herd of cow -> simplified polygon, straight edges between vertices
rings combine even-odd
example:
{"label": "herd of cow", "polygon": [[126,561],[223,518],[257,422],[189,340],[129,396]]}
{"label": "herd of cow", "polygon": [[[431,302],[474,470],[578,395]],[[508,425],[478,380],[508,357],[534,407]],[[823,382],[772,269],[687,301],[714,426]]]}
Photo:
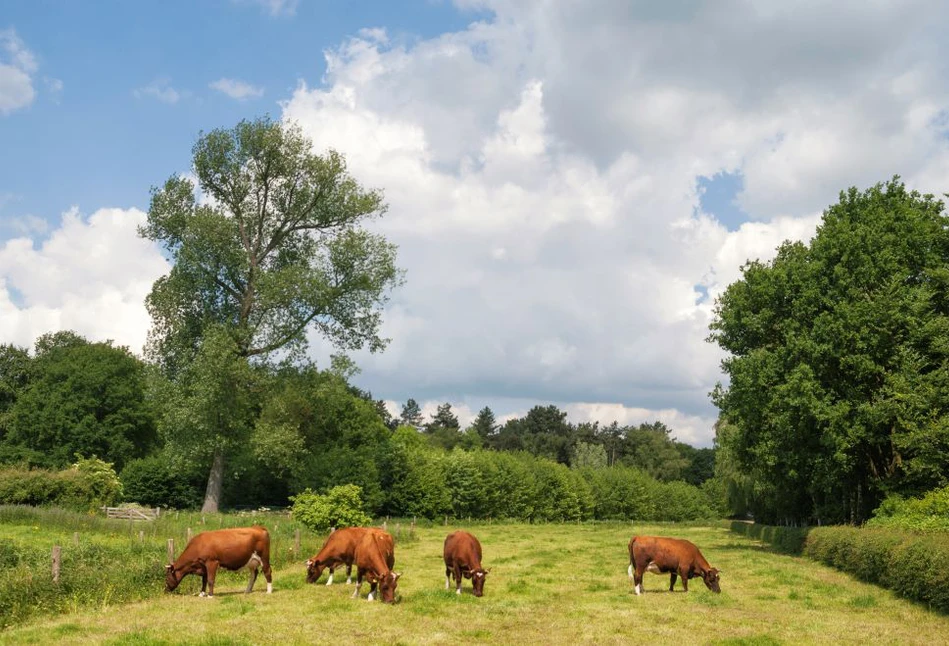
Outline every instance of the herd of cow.
{"label": "herd of cow", "polygon": [[[166,591],[172,592],[187,574],[201,575],[202,581],[200,596],[213,596],[216,571],[221,567],[230,570],[249,569],[250,577],[246,592],[251,592],[261,568],[267,581],[267,593],[272,593],[272,575],[270,563],[270,537],[266,528],[255,526],[202,532],[193,538],[175,562],[166,566]],[[353,597],[358,599],[364,578],[370,582],[369,601],[374,599],[376,591],[384,602],[394,603],[396,586],[401,574],[394,572],[394,540],[390,533],[378,528],[350,527],[332,532],[319,552],[307,561],[306,582],[315,584],[325,569],[329,570],[327,585],[332,585],[335,567],[346,564],[347,584],[351,583],[352,565],[357,566],[357,579]],[[628,573],[637,595],[643,592],[642,580],[645,572],[671,574],[669,590],[673,590],[677,577],[681,577],[683,590],[688,591],[688,580],[699,576],[710,590],[720,593],[719,570],[712,568],[692,542],[682,539],[647,536],[633,536],[628,545],[630,560]],[[471,578],[474,596],[481,597],[489,570],[482,567],[482,548],[476,537],[465,531],[456,531],[446,536],[443,553],[446,571],[446,589],[450,589],[452,576],[456,583],[456,593],[461,594],[462,578]]]}

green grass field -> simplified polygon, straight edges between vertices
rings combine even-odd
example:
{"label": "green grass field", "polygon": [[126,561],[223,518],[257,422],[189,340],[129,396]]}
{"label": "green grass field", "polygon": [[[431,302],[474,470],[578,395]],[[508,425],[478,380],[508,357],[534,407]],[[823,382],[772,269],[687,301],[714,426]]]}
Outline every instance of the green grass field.
{"label": "green grass field", "polygon": [[[360,601],[349,599],[351,589],[338,574],[334,586],[304,584],[304,563],[286,560],[275,572],[273,595],[265,595],[262,576],[253,595],[244,595],[245,573],[219,577],[215,599],[198,598],[200,580],[190,576],[176,593],[125,604],[86,607],[51,618],[42,618],[0,632],[3,644],[288,644],[349,643],[423,644],[491,643],[496,644],[830,644],[932,644],[949,636],[949,619],[808,560],[771,553],[760,543],[719,528],[598,523],[594,525],[466,525],[484,544],[484,564],[491,569],[483,598],[474,598],[466,580],[461,598],[445,590],[441,546],[447,532],[462,526],[417,528],[417,539],[396,546],[396,570],[404,573],[399,585],[400,602],[392,606],[365,600],[366,584]],[[712,565],[722,570],[722,594],[716,596],[694,578],[688,594],[668,591],[668,576],[645,575],[646,594],[636,598],[627,577],[627,543],[633,532],[685,537],[697,543]],[[307,536],[304,551],[321,539]],[[276,549],[289,549],[285,539]],[[12,528],[0,525],[0,535]]]}

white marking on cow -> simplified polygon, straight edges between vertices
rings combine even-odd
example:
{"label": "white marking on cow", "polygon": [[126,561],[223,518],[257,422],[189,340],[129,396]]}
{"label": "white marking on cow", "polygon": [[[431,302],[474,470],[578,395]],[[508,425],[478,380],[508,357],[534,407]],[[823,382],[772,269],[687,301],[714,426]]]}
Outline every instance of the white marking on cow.
{"label": "white marking on cow", "polygon": [[262,566],[262,559],[255,550],[251,556],[247,563],[242,568],[251,569],[256,569]]}
{"label": "white marking on cow", "polygon": [[198,596],[200,597],[204,597],[207,596],[205,592],[206,591],[201,591]]}
{"label": "white marking on cow", "polygon": [[346,584],[352,584],[352,581],[351,576],[348,576],[346,582]]}
{"label": "white marking on cow", "polygon": [[331,571],[328,579],[326,584],[327,586],[332,585],[333,581],[333,577],[334,573]]}
{"label": "white marking on cow", "polygon": [[635,587],[635,591],[636,595],[640,595],[642,592],[642,586],[641,584],[637,584]]}
{"label": "white marking on cow", "polygon": [[272,584],[273,583],[269,582],[267,584],[267,594],[271,594],[272,592]]}
{"label": "white marking on cow", "polygon": [[368,595],[367,600],[369,601],[373,601],[374,599],[373,594],[371,591]]}
{"label": "white marking on cow", "polygon": [[459,588],[456,589],[456,594],[459,595],[461,594],[461,589]]}
{"label": "white marking on cow", "polygon": [[633,566],[634,565],[630,564],[627,571],[628,573],[628,577],[631,579],[635,578],[634,577],[633,570]]}
{"label": "white marking on cow", "polygon": [[646,571],[655,574],[662,574],[661,570],[660,570],[658,565],[654,562],[650,562],[646,567]]}

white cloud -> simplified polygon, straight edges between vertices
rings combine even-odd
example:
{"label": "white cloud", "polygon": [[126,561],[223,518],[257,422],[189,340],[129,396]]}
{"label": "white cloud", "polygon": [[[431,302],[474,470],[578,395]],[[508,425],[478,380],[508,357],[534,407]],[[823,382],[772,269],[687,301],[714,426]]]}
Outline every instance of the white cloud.
{"label": "white cloud", "polygon": [[234,99],[241,101],[251,98],[257,98],[263,96],[264,92],[263,88],[256,87],[242,81],[234,79],[222,78],[209,84],[209,88],[217,90]]}
{"label": "white cloud", "polygon": [[36,71],[38,66],[34,56],[13,29],[0,30],[0,115],[6,115],[14,111],[28,106],[33,102],[35,95],[32,76]]}
{"label": "white cloud", "polygon": [[[366,31],[327,52],[327,72],[319,88],[302,83],[284,105],[284,117],[299,122],[318,147],[342,150],[353,173],[366,185],[384,187],[391,211],[376,227],[399,245],[408,283],[394,297],[384,325],[392,346],[380,356],[359,355],[360,382],[380,396],[426,402],[457,401],[473,410],[504,398],[559,403],[573,417],[633,423],[660,418],[683,440],[709,445],[715,413],[707,395],[719,378],[720,350],[705,341],[714,301],[748,258],[770,259],[782,239],[807,240],[814,232],[821,212],[848,185],[866,186],[900,172],[912,185],[937,194],[945,190],[949,143],[944,135],[949,89],[944,42],[936,25],[946,23],[947,10],[936,2],[918,2],[910,9],[889,3],[783,6],[739,1],[668,6],[602,1],[593,12],[585,5],[542,1],[458,3],[495,13],[461,31],[407,45],[390,42],[380,30]],[[700,207],[696,179],[719,172],[742,173],[745,183],[737,201],[753,220],[730,232]],[[329,352],[315,339],[317,358]]]}
{"label": "white cloud", "polygon": [[146,214],[136,209],[101,209],[86,218],[74,208],[64,213],[58,227],[37,245],[27,237],[9,239],[0,246],[0,312],[0,337],[9,343],[30,347],[38,336],[47,332],[68,329],[74,330],[92,340],[111,339],[137,353],[142,351],[150,320],[144,305],[144,299],[156,279],[170,269],[153,244],[138,237],[136,227],[144,222]]}
{"label": "white cloud", "polygon": [[150,97],[171,105],[176,104],[183,95],[170,85],[170,79],[166,78],[160,78],[155,80],[146,86],[134,90],[133,93],[136,98]]}

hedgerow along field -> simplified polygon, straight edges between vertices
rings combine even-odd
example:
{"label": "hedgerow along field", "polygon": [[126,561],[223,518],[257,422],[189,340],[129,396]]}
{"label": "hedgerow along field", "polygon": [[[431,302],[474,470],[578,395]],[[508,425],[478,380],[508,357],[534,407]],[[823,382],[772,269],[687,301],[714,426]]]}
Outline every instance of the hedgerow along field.
{"label": "hedgerow along field", "polygon": [[[556,524],[501,524],[457,523],[416,526],[413,533],[403,522],[388,521],[390,530],[398,527],[395,570],[403,573],[395,606],[364,600],[349,599],[352,589],[338,571],[334,586],[304,584],[304,559],[316,551],[324,538],[305,531],[301,537],[302,560],[292,554],[294,526],[285,516],[216,516],[207,519],[206,528],[247,524],[256,518],[272,528],[279,522],[274,539],[274,594],[265,595],[261,577],[253,595],[243,595],[247,574],[220,574],[215,599],[198,598],[199,578],[189,576],[176,594],[161,593],[166,536],[169,531],[184,531],[186,522],[199,530],[200,514],[163,519],[152,527],[141,561],[153,560],[155,582],[137,580],[142,600],[122,604],[106,592],[121,585],[122,563],[108,565],[99,581],[85,581],[99,604],[81,600],[54,618],[38,617],[0,632],[4,644],[246,644],[347,643],[435,644],[446,643],[577,644],[675,643],[682,644],[932,643],[937,636],[949,634],[949,619],[807,559],[776,554],[758,541],[735,534],[723,527],[616,523]],[[680,536],[695,541],[712,565],[722,570],[722,594],[716,595],[695,579],[688,594],[667,592],[668,576],[645,575],[645,595],[636,598],[627,577],[627,542],[633,533]],[[444,535],[457,528],[471,529],[484,545],[484,564],[491,569],[482,599],[475,599],[466,580],[461,598],[446,590],[441,550]],[[137,532],[150,529],[145,524],[117,527],[98,519],[81,530],[82,541],[103,545],[100,551],[127,549],[134,571]],[[27,539],[42,547],[71,538],[71,529],[62,517],[28,527],[6,518],[0,528],[4,541]],[[49,575],[46,568],[32,577]]]}

